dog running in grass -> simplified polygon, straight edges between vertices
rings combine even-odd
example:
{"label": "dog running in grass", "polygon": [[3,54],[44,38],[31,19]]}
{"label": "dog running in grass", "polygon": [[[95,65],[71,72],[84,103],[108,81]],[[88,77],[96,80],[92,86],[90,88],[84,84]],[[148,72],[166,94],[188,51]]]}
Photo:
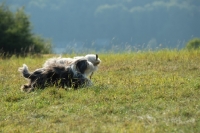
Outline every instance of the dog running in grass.
{"label": "dog running in grass", "polygon": [[48,86],[55,86],[63,88],[67,87],[71,87],[75,89],[82,87],[91,85],[91,81],[84,75],[85,71],[87,71],[88,68],[91,69],[94,67],[92,63],[85,59],[77,59],[75,62],[67,66],[52,63],[52,64],[42,68],[37,69],[33,72],[29,72],[28,67],[25,63],[22,68],[21,66],[18,70],[22,73],[23,77],[27,78],[29,80],[28,84],[23,85],[21,88],[22,91],[29,92],[34,91],[35,88],[38,88],[43,89]]}
{"label": "dog running in grass", "polygon": [[88,54],[85,56],[79,56],[72,58],[67,58],[57,57],[48,59],[43,65],[43,68],[48,68],[50,66],[55,65],[68,66],[72,64],[78,60],[83,59],[87,60],[89,62],[93,64],[91,65],[89,65],[87,69],[84,72],[84,74],[86,77],[91,79],[92,76],[94,72],[98,70],[98,67],[101,62],[101,61],[98,56],[98,54]]}

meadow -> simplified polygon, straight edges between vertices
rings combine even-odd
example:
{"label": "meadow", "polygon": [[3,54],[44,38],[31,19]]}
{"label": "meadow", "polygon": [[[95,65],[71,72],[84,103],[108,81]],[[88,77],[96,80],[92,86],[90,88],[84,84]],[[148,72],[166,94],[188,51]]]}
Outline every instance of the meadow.
{"label": "meadow", "polygon": [[[98,70],[92,77],[93,86],[76,90],[71,89],[67,90],[61,89],[54,87],[49,87],[43,90],[39,90],[29,93],[20,92],[20,87],[27,82],[17,70],[24,63],[28,65],[30,70],[34,70],[41,67],[45,60],[56,55],[43,55],[39,57],[31,56],[22,58],[13,56],[9,59],[0,58],[0,132],[18,133],[31,132],[43,133],[44,132],[63,132],[112,133],[130,132],[141,133],[170,133],[175,132],[180,133],[195,133],[200,132],[200,51],[170,50],[124,53],[103,53],[98,55],[102,62]],[[63,57],[72,57],[76,55],[63,55]]]}

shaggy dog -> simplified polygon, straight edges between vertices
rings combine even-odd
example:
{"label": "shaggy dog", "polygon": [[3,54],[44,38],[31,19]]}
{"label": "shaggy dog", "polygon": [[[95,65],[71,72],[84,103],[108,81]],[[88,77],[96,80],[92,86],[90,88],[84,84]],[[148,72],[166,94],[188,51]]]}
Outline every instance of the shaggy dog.
{"label": "shaggy dog", "polygon": [[59,57],[55,58],[51,58],[46,61],[43,66],[43,68],[47,68],[52,65],[56,65],[67,66],[74,64],[74,62],[75,62],[80,59],[85,59],[89,62],[92,63],[93,66],[89,65],[87,69],[84,73],[84,74],[86,77],[90,77],[90,80],[92,75],[96,70],[97,72],[98,66],[101,62],[100,58],[99,60],[97,53],[96,55],[92,54],[89,54],[85,56],[80,56],[72,58],[63,58]]}
{"label": "shaggy dog", "polygon": [[67,87],[71,87],[75,89],[82,87],[91,85],[91,81],[84,76],[84,72],[87,70],[88,66],[93,66],[87,60],[83,59],[77,59],[73,64],[66,67],[62,65],[54,64],[44,68],[36,69],[34,72],[30,73],[27,66],[24,63],[23,67],[19,68],[19,70],[25,78],[29,79],[29,83],[21,87],[21,90],[27,92],[33,91],[36,87],[39,88],[43,89],[48,86],[56,86],[64,88]]}

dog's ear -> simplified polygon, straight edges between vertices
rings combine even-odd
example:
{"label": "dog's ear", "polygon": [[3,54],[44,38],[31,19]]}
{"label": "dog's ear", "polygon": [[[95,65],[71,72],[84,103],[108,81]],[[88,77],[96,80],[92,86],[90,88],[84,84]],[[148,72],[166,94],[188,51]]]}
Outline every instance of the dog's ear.
{"label": "dog's ear", "polygon": [[98,54],[96,54],[96,60],[98,60]]}
{"label": "dog's ear", "polygon": [[88,67],[88,63],[87,60],[78,60],[76,64],[76,65],[77,70],[81,71],[79,72],[83,74],[87,68]]}

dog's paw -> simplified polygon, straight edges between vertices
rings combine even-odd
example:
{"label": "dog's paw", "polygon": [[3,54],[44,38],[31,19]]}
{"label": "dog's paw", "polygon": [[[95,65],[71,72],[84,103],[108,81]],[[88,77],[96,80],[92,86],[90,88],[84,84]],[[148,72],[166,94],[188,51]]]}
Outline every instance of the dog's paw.
{"label": "dog's paw", "polygon": [[32,89],[30,85],[22,85],[20,89],[22,92],[27,92],[28,93],[34,90],[33,87]]}

